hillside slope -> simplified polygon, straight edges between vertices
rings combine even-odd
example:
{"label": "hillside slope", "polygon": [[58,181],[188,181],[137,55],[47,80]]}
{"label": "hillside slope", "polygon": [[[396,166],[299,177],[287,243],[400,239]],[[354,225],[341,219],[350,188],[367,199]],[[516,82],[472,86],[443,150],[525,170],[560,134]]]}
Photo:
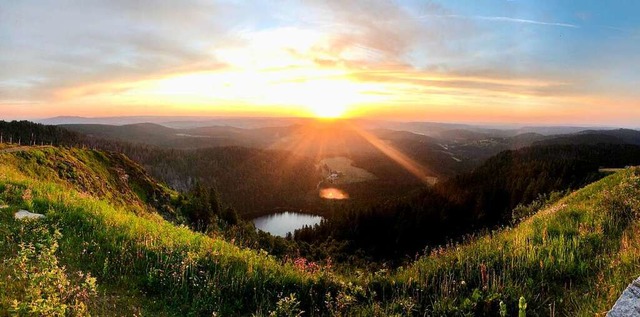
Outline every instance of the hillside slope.
{"label": "hillside slope", "polygon": [[[305,293],[304,302],[321,301],[326,293],[312,291],[312,285],[331,285],[326,275],[313,275],[294,269],[292,264],[283,265],[264,253],[240,248],[231,243],[194,232],[183,226],[177,226],[165,220],[149,202],[151,196],[144,186],[151,186],[157,191],[155,197],[171,196],[172,192],[137,173],[139,167],[120,155],[89,150],[45,147],[38,147],[16,152],[0,152],[0,258],[2,265],[0,275],[10,277],[0,281],[0,313],[35,311],[42,315],[50,315],[53,308],[68,304],[66,315],[83,311],[74,305],[79,299],[86,299],[89,311],[101,316],[106,315],[207,315],[216,312],[223,316],[234,315],[239,312],[265,312],[278,301],[278,294]],[[98,298],[89,298],[90,290],[74,271],[89,272],[97,279]],[[12,216],[19,208],[47,215],[43,221],[16,221]],[[54,272],[44,280],[36,272]],[[63,266],[69,271],[66,275]]]}
{"label": "hillside slope", "polygon": [[49,181],[57,183],[64,183],[83,193],[102,199],[108,200],[118,206],[134,207],[138,210],[158,213],[168,220],[175,220],[175,212],[171,207],[171,200],[177,196],[176,192],[169,189],[149,176],[143,168],[122,154],[74,148],[60,148],[48,146],[36,147],[8,147],[0,152],[11,155],[3,155],[3,165],[15,165],[18,170],[26,176],[43,181]]}
{"label": "hillside slope", "polygon": [[435,249],[405,270],[396,274],[395,284],[407,284],[407,291],[416,295],[417,299],[437,315],[461,315],[471,312],[477,315],[489,315],[497,313],[499,301],[503,301],[508,304],[509,315],[516,315],[519,297],[523,295],[528,304],[528,312],[534,316],[547,316],[556,314],[562,316],[604,316],[628,284],[640,275],[640,237],[636,234],[640,228],[640,168],[633,168],[614,174],[573,193],[556,203],[542,210],[516,227],[473,238],[460,245]]}
{"label": "hillside slope", "polygon": [[[0,314],[34,312],[46,315],[61,309],[60,315],[164,315],[225,316],[252,315],[295,316],[302,311],[308,316],[399,316],[446,315],[450,316],[497,315],[502,301],[509,315],[517,314],[520,295],[528,302],[527,316],[549,316],[552,310],[558,315],[591,316],[609,309],[628,283],[640,275],[640,238],[635,234],[640,228],[640,169],[626,169],[579,190],[514,227],[469,239],[462,244],[434,249],[406,268],[373,272],[333,273],[330,267],[320,267],[303,259],[281,262],[263,252],[239,248],[230,241],[194,232],[183,226],[177,226],[161,217],[136,188],[118,172],[118,168],[137,168],[118,155],[79,149],[51,148],[31,148],[23,151],[0,154],[0,274],[8,278],[0,280]],[[19,208],[46,214],[46,219],[37,221],[16,221],[12,216]],[[156,184],[154,188],[170,197],[172,192]],[[87,278],[87,272],[97,279]]]}

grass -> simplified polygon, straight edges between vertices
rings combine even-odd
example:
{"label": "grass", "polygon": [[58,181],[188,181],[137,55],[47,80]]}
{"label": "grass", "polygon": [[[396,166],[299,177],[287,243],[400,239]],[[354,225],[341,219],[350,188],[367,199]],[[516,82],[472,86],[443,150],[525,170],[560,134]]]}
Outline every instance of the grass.
{"label": "grass", "polygon": [[[463,243],[436,248],[403,269],[334,274],[329,267],[318,268],[304,261],[282,262],[262,251],[241,248],[228,241],[198,233],[168,221],[143,201],[148,186],[172,196],[176,194],[135,171],[140,168],[123,158],[95,151],[57,148],[38,148],[25,152],[0,154],[0,205],[6,204],[10,207],[0,210],[0,276],[14,276],[23,263],[34,265],[38,272],[53,272],[49,281],[66,281],[62,290],[51,286],[57,283],[31,284],[36,275],[0,280],[0,315],[19,314],[12,303],[63,303],[69,307],[61,315],[72,315],[82,310],[74,304],[85,304],[90,314],[102,316],[140,315],[157,316],[189,315],[194,316],[233,316],[237,315],[276,316],[402,316],[443,315],[450,316],[499,315],[501,307],[510,316],[518,315],[524,299],[527,316],[591,316],[606,313],[629,282],[640,275],[640,238],[635,234],[640,228],[640,169],[620,171],[569,195],[514,227],[471,238]],[[22,208],[47,215],[43,221],[27,222],[13,220],[13,213]],[[82,277],[88,273],[96,279],[95,296]],[[36,298],[28,296],[29,285],[41,285],[42,293]],[[122,180],[122,170],[133,176],[132,185]],[[49,253],[46,263],[31,261]]]}
{"label": "grass", "polygon": [[[506,302],[511,314],[515,314],[518,300],[522,295],[527,299],[529,309],[533,315],[551,315],[552,311],[560,315],[589,316],[606,313],[626,286],[640,274],[639,238],[634,234],[640,225],[636,217],[640,207],[640,171],[635,169],[615,174],[570,195],[553,206],[540,212],[517,226],[458,245],[434,250],[430,254],[394,276],[392,280],[405,286],[403,292],[411,295],[425,307],[437,314],[463,314],[471,312],[482,314],[496,311],[500,301]],[[630,221],[619,221],[625,212],[631,212]]]}

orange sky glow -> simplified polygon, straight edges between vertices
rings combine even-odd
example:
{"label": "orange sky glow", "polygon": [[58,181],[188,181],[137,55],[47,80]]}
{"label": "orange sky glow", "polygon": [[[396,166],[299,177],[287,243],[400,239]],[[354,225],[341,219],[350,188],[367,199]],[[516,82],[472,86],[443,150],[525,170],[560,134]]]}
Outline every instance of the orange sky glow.
{"label": "orange sky glow", "polygon": [[[42,116],[68,114],[88,116],[142,115],[265,116],[317,117],[364,117],[409,120],[507,122],[523,121],[549,123],[565,123],[574,119],[587,121],[595,115],[600,119],[615,119],[622,114],[640,115],[640,111],[635,100],[615,100],[615,106],[611,105],[612,99],[601,96],[577,95],[540,95],[535,89],[563,85],[563,82],[546,82],[537,80],[458,77],[420,72],[396,65],[384,67],[365,73],[345,67],[325,67],[317,65],[304,65],[305,56],[267,56],[257,60],[240,60],[220,70],[201,72],[181,72],[130,80],[82,84],[55,90],[45,102],[49,105],[38,114]],[[258,66],[263,65],[278,64],[277,68]],[[604,116],[601,110],[608,109]]]}
{"label": "orange sky glow", "polygon": [[[254,10],[247,13],[229,3],[214,6],[209,17],[195,4],[192,13],[186,4],[184,15],[158,9],[99,7],[95,13],[125,10],[128,23],[148,32],[133,35],[114,31],[107,27],[79,31],[76,24],[91,18],[91,12],[71,10],[68,29],[51,31],[44,27],[15,22],[42,15],[44,23],[61,23],[55,12],[49,20],[43,16],[46,8],[15,5],[14,13],[19,16],[0,25],[13,38],[23,37],[34,48],[29,52],[7,42],[0,45],[13,48],[0,55],[6,70],[0,73],[0,119],[21,118],[40,118],[65,115],[96,117],[146,115],[165,116],[262,116],[370,118],[395,120],[500,123],[632,125],[640,119],[640,95],[631,88],[639,79],[626,68],[637,60],[637,46],[629,44],[639,33],[599,35],[630,58],[627,64],[614,63],[615,58],[606,58],[606,65],[584,50],[576,53],[577,65],[568,65],[571,55],[558,44],[568,40],[583,45],[590,22],[553,23],[528,19],[450,14],[463,9],[439,4],[413,11],[407,9],[411,2],[399,7],[376,1],[366,6],[330,2],[310,2],[301,9],[279,8],[265,14],[258,27]],[[218,33],[207,33],[204,23],[225,12],[222,8],[250,16],[243,24],[214,25]],[[66,42],[85,38],[104,38],[103,42],[90,42],[82,48],[63,49]],[[52,37],[48,46],[36,47],[35,39]],[[494,23],[511,23],[519,26],[512,31]],[[166,25],[179,25],[184,31],[167,31]],[[158,16],[159,20],[141,18],[140,12]],[[556,18],[569,20],[571,9]],[[557,33],[566,38],[557,42],[551,37]]]}

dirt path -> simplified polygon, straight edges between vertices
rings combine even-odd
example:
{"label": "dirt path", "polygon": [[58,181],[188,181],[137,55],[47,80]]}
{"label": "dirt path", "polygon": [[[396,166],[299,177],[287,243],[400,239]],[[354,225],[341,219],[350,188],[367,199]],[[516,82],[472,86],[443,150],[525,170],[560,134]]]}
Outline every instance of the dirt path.
{"label": "dirt path", "polygon": [[0,154],[7,153],[11,153],[15,152],[26,151],[33,148],[45,148],[50,146],[15,146],[17,147],[13,147],[2,149],[0,149]]}

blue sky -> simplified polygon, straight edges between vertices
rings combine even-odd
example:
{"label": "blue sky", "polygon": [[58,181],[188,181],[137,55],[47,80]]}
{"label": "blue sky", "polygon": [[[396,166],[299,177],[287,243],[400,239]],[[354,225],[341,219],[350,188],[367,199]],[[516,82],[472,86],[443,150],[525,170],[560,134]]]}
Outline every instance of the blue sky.
{"label": "blue sky", "polygon": [[100,116],[105,115],[313,115],[321,107],[334,106],[351,115],[419,120],[503,122],[640,126],[640,54],[640,1],[512,1],[494,0],[468,1],[153,1],[1,1],[0,8],[0,118],[33,118],[58,115]]}

